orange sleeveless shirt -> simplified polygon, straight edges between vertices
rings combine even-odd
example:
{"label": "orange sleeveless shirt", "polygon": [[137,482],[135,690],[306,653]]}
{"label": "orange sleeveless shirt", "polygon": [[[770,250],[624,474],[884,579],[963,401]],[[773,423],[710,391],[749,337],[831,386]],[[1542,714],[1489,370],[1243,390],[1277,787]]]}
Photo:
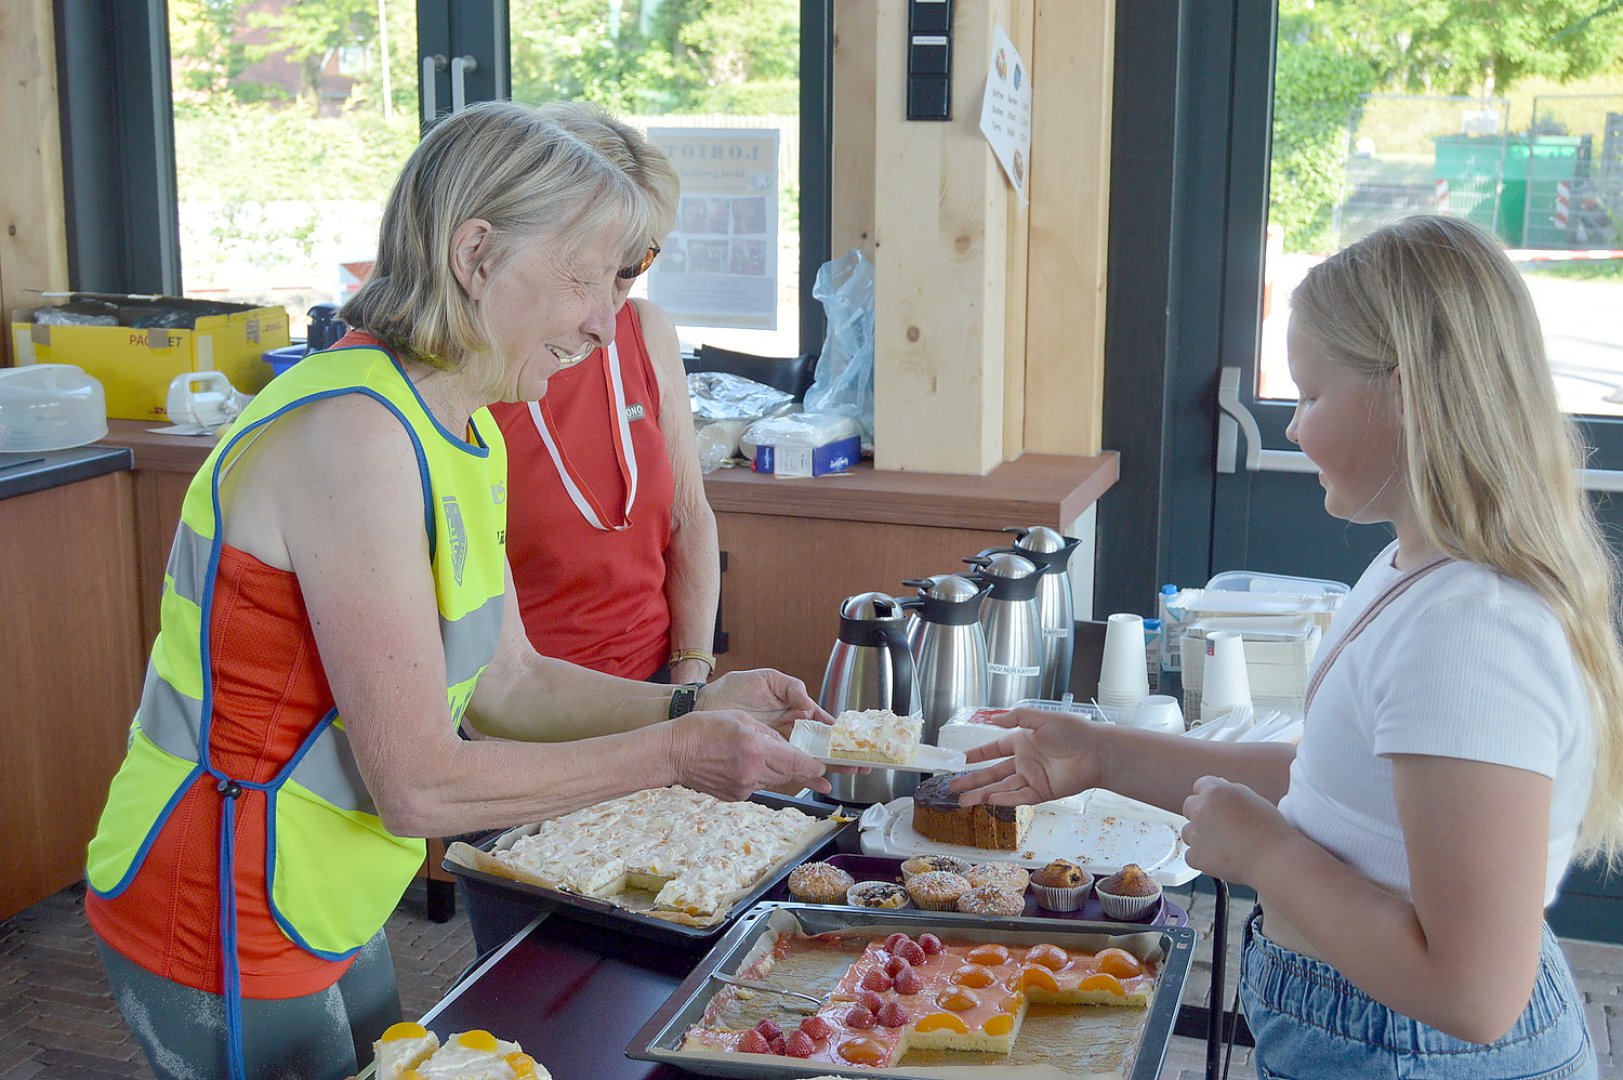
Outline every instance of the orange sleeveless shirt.
{"label": "orange sleeveless shirt", "polygon": [[[267,783],[334,704],[295,574],[269,566],[231,546],[223,546],[213,598],[210,640],[215,686],[210,734],[212,759],[227,776]],[[147,854],[143,869],[124,892],[110,900],[86,891],[85,908],[92,927],[109,946],[151,972],[193,988],[220,994],[223,986],[218,881],[220,800],[209,790],[215,779],[204,773],[182,797]],[[246,789],[238,802],[236,825],[236,897],[242,991],[245,998],[289,998],[315,993],[339,981],[353,960],[323,960],[298,947],[274,922],[266,893],[266,794]]]}
{"label": "orange sleeveless shirt", "polygon": [[665,593],[675,479],[659,424],[660,390],[633,303],[627,302],[617,315],[616,344],[632,450],[636,463],[636,493],[627,528],[616,532],[611,525],[623,523],[629,482],[616,447],[614,398],[606,350],[600,349],[579,364],[553,375],[538,408],[577,487],[609,530],[594,528],[576,505],[526,403],[494,404],[489,409],[503,430],[509,459],[507,549],[526,635],[539,652],[617,676],[644,680],[664,665],[670,653],[670,612]]}

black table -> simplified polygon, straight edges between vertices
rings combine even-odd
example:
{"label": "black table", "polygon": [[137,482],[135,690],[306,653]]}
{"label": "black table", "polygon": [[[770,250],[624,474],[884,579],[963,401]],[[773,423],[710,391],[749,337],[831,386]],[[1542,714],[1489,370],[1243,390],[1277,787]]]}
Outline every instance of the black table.
{"label": "black table", "polygon": [[[442,1038],[472,1028],[484,1028],[521,1045],[561,1080],[673,1080],[700,1075],[677,1067],[628,1059],[622,1051],[714,944],[707,939],[688,947],[659,944],[556,914],[540,915],[470,971],[422,1020]],[[1221,1069],[1221,1025],[1228,893],[1226,885],[1218,880],[1212,939],[1213,980],[1208,1009],[1186,1005],[1180,1010],[1178,1034],[1203,1035],[1208,1039],[1207,1077],[1216,1080]]]}

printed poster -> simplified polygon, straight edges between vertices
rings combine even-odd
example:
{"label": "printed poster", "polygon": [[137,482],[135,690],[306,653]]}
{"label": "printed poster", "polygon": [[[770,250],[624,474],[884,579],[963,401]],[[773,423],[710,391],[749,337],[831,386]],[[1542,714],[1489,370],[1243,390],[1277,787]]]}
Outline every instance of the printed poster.
{"label": "printed poster", "polygon": [[1032,90],[1029,71],[1001,25],[995,27],[993,57],[983,98],[980,127],[1014,188],[1022,207],[1026,205],[1031,145]]}
{"label": "printed poster", "polygon": [[698,129],[650,128],[647,137],[669,157],[681,177],[681,195],[675,227],[649,274],[649,296],[680,325],[777,330],[778,131],[774,129]]}

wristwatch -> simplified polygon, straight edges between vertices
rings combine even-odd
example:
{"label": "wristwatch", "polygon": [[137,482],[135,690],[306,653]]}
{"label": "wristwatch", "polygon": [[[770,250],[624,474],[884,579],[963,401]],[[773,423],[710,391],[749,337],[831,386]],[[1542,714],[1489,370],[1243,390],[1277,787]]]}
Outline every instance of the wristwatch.
{"label": "wristwatch", "polygon": [[695,709],[699,690],[703,687],[704,683],[676,684],[669,704],[668,719],[675,719],[688,713]]}

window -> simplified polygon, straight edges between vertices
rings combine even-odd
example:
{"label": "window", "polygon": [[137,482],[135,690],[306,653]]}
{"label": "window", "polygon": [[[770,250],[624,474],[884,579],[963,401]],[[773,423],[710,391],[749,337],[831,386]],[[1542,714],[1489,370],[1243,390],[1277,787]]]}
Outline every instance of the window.
{"label": "window", "polygon": [[774,132],[776,168],[749,170],[757,187],[746,194],[703,192],[691,219],[660,268],[669,275],[695,255],[715,288],[770,281],[756,318],[743,326],[684,328],[684,339],[784,357],[820,347],[822,309],[801,286],[828,257],[831,0],[514,0],[513,4],[407,0],[132,0],[126,4],[56,4],[72,286],[82,290],[176,293],[284,304],[299,326],[310,302],[342,299],[371,260],[379,214],[390,183],[419,136],[423,63],[439,61],[432,88],[441,114],[456,93],[444,69],[465,55],[485,58],[461,80],[467,101],[510,95],[524,101],[579,95],[649,126],[727,129],[733,147],[741,128]]}
{"label": "window", "polygon": [[1618,70],[1617,15],[1581,21],[1575,5],[1544,5],[1526,20],[1495,22],[1481,5],[1432,21],[1409,9],[1349,0],[1285,0],[1280,6],[1275,78],[1269,217],[1258,397],[1284,401],[1296,396],[1285,367],[1284,336],[1291,289],[1311,265],[1383,222],[1412,213],[1444,213],[1468,218],[1499,235],[1522,270],[1541,316],[1549,357],[1563,405],[1571,413],[1623,417],[1623,325],[1615,318],[1623,293],[1623,73]]}

